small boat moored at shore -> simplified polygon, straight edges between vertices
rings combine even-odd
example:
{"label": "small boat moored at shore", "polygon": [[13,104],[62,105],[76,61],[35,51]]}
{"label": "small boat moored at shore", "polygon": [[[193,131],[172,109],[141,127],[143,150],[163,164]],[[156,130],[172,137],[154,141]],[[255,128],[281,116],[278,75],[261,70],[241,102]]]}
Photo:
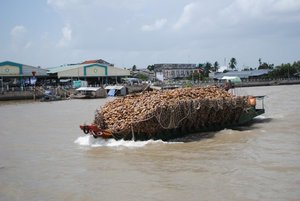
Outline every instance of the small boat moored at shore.
{"label": "small boat moored at shore", "polygon": [[106,90],[101,87],[81,87],[77,89],[75,93],[71,95],[71,98],[81,99],[88,98],[106,98],[107,96]]}

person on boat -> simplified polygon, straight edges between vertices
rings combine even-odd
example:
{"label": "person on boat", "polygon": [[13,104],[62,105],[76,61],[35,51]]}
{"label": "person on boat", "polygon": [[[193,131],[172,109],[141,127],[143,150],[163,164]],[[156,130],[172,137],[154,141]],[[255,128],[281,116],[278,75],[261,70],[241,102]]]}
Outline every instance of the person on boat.
{"label": "person on boat", "polygon": [[228,89],[234,88],[230,80],[226,80],[224,87],[225,90],[228,91],[230,90]]}

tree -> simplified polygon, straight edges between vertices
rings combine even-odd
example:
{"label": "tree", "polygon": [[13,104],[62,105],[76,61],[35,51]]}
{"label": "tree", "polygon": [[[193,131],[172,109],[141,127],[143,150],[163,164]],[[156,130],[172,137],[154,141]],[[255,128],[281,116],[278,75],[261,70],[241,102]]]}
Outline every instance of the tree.
{"label": "tree", "polygon": [[204,77],[208,77],[209,75],[209,73],[212,69],[212,64],[210,62],[206,62],[204,65]]}
{"label": "tree", "polygon": [[292,65],[289,63],[286,64],[281,64],[281,66],[276,66],[276,68],[269,73],[269,77],[274,78],[290,78],[294,76],[295,76],[296,73],[299,72],[300,69],[296,67],[298,66],[294,64]]}
{"label": "tree", "polygon": [[216,72],[218,71],[219,67],[219,65],[217,61],[216,61],[213,66],[213,71]]}
{"label": "tree", "polygon": [[203,68],[204,64],[199,63],[198,66],[198,68]]}
{"label": "tree", "polygon": [[263,65],[262,64],[262,59],[260,57],[258,61],[259,61],[259,66]]}
{"label": "tree", "polygon": [[188,79],[193,81],[194,83],[197,79],[198,81],[203,80],[203,74],[202,73],[197,71],[193,71],[189,77],[188,78]]}
{"label": "tree", "polygon": [[147,69],[150,71],[153,71],[154,69],[154,65],[148,65]]}
{"label": "tree", "polygon": [[132,71],[136,71],[137,69],[136,65],[134,65],[133,64]]}
{"label": "tree", "polygon": [[195,80],[200,80],[200,73],[196,71],[192,72],[192,77],[193,81],[192,79],[193,83]]}
{"label": "tree", "polygon": [[274,65],[275,64],[269,64],[265,62],[264,62],[257,68],[260,69],[273,69]]}
{"label": "tree", "polygon": [[231,58],[229,64],[229,68],[234,69],[236,69],[237,61],[235,58]]}
{"label": "tree", "polygon": [[258,69],[273,69],[274,68],[274,64],[269,64],[265,62],[264,61],[263,63],[261,58],[259,58],[259,65]]}
{"label": "tree", "polygon": [[300,73],[300,61],[296,61],[298,62],[294,62],[292,66],[294,69],[295,67],[295,71],[296,69],[297,73]]}
{"label": "tree", "polygon": [[137,76],[138,79],[145,81],[149,79],[150,78],[146,75],[141,73],[138,73]]}

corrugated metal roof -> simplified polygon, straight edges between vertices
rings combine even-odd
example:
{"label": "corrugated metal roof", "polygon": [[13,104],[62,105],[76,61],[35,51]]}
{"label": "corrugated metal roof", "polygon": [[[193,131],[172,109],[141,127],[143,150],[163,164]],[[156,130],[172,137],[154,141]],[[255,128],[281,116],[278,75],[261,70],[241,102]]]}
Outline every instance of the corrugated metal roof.
{"label": "corrugated metal roof", "polygon": [[126,87],[122,86],[109,86],[111,85],[105,87],[106,90],[114,89],[119,90]]}
{"label": "corrugated metal roof", "polygon": [[[50,68],[47,69],[49,70],[48,74],[56,74],[57,72],[58,77],[70,77],[74,76],[71,71],[70,74],[71,75],[67,75],[69,72],[66,72],[66,71],[79,69],[78,74],[76,77],[80,75],[81,76],[85,76],[86,72],[87,74],[86,68],[93,67],[99,67],[99,66],[104,68],[105,72],[104,71],[104,76],[126,76],[130,75],[130,71],[128,70],[117,67],[106,65],[97,63],[93,63],[91,64],[75,64],[62,66]],[[115,72],[119,71],[118,72],[118,73]],[[59,75],[62,74],[64,75]]]}
{"label": "corrugated metal roof", "polygon": [[37,73],[34,75],[39,76],[48,76],[47,71],[48,73],[48,70],[36,67],[25,65],[23,65],[23,75],[27,75],[32,76],[32,72],[34,71]]}
{"label": "corrugated metal roof", "polygon": [[88,60],[81,63],[82,64],[91,64],[96,63],[108,65],[112,65],[110,63],[106,61],[101,59],[96,59],[98,60]]}
{"label": "corrugated metal roof", "polygon": [[11,66],[15,66],[20,68],[20,76],[33,76],[32,73],[33,71],[36,72],[35,76],[47,76],[48,74],[47,75],[48,70],[46,69],[41,68],[23,64],[9,61],[3,61],[5,62],[0,62],[0,67],[3,66],[7,66],[5,65]]}
{"label": "corrugated metal roof", "polygon": [[266,69],[261,69],[259,70],[243,71],[231,71],[224,73],[218,73],[214,75],[215,80],[216,79],[220,79],[224,76],[236,76],[243,79],[246,79],[250,77],[254,77],[263,75],[267,74],[272,70]]}
{"label": "corrugated metal roof", "polygon": [[85,66],[84,64],[78,64],[74,65],[69,65],[56,67],[48,68],[48,73],[51,74],[60,72],[68,70],[70,70],[78,68]]}
{"label": "corrugated metal roof", "polygon": [[100,87],[81,87],[75,90],[80,91],[96,91],[102,88]]}

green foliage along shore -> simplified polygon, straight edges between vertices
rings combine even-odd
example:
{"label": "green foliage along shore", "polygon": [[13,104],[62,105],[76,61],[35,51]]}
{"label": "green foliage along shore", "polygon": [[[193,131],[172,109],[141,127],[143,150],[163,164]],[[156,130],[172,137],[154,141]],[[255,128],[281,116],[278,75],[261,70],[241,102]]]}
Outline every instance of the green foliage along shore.
{"label": "green foliage along shore", "polygon": [[300,61],[298,61],[291,64],[290,63],[284,64],[279,65],[281,66],[277,66],[269,73],[269,77],[272,78],[290,78],[300,74]]}

